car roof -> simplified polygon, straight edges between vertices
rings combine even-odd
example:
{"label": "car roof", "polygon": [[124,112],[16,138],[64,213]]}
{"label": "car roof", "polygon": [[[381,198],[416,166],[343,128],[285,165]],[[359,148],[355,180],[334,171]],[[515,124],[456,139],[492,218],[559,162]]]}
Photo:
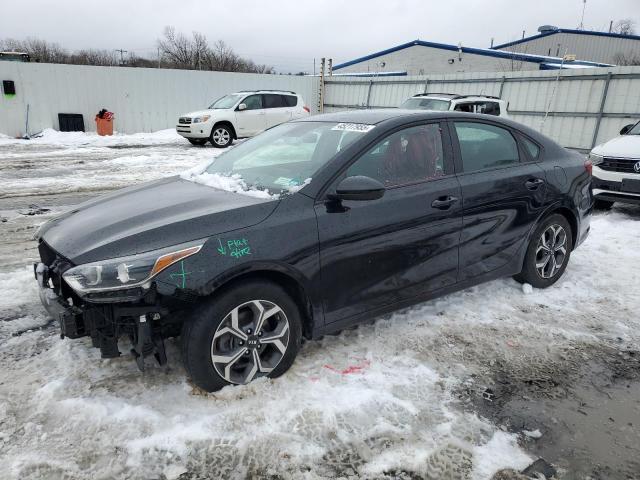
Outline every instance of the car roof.
{"label": "car roof", "polygon": [[259,90],[242,90],[235,93],[243,93],[241,94],[250,93],[272,93],[287,94],[291,94],[296,95],[296,92],[292,91],[281,90],[273,89],[263,89]]}
{"label": "car roof", "polygon": [[458,100],[463,99],[467,100],[484,99],[501,100],[499,97],[487,95],[480,95],[476,94],[472,95],[452,94],[448,93],[422,93],[420,94],[416,94],[411,98],[444,98],[452,100]]}

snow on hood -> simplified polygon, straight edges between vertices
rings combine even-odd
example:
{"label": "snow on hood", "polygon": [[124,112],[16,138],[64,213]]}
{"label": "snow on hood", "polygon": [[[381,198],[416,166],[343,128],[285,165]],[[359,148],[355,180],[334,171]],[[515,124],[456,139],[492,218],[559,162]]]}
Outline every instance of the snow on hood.
{"label": "snow on hood", "polygon": [[208,160],[184,172],[180,176],[181,178],[218,189],[259,198],[268,199],[278,199],[283,194],[291,194],[296,193],[309,184],[312,179],[307,177],[301,185],[295,185],[283,186],[283,191],[276,193],[271,193],[266,189],[262,190],[249,187],[239,174],[235,174],[227,176],[216,173],[210,173],[205,170],[211,165],[212,161]]}
{"label": "snow on hood", "polygon": [[182,173],[180,177],[187,180],[214,188],[227,191],[250,196],[257,198],[270,199],[276,199],[280,196],[276,194],[272,194],[267,190],[261,190],[250,188],[238,173],[228,176],[221,175],[217,173],[212,174],[206,171],[207,167],[213,162],[208,161]]}
{"label": "snow on hood", "polygon": [[205,115],[215,115],[215,114],[220,111],[227,110],[229,109],[216,109],[218,110],[210,109],[204,109],[206,110],[195,111],[187,113],[180,115],[180,117],[190,117],[192,118]]}
{"label": "snow on hood", "polygon": [[620,135],[607,142],[594,147],[592,153],[599,155],[619,157],[630,158],[640,158],[640,135]]}

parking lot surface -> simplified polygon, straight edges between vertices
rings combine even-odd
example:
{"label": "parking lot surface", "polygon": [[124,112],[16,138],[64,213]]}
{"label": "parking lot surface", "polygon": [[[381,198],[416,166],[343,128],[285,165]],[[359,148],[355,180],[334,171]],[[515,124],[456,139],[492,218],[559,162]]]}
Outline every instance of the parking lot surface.
{"label": "parking lot surface", "polygon": [[487,479],[502,469],[501,478],[522,478],[515,474],[540,457],[557,466],[557,478],[640,479],[640,248],[640,207],[622,206],[593,215],[591,236],[572,256],[564,278],[547,291],[525,288],[511,279],[498,280],[416,306],[322,340],[305,343],[293,368],[278,380],[261,379],[247,386],[226,388],[214,394],[205,394],[189,384],[179,360],[178,341],[168,342],[168,367],[150,366],[141,374],[129,356],[104,361],[88,339],[60,341],[57,326],[41,309],[31,265],[38,257],[32,237],[38,225],[74,204],[114,188],[179,173],[221,153],[210,147],[193,147],[170,130],[156,133],[99,138],[93,135],[46,132],[42,138],[25,141],[0,139],[0,478],[167,478],[364,478]]}

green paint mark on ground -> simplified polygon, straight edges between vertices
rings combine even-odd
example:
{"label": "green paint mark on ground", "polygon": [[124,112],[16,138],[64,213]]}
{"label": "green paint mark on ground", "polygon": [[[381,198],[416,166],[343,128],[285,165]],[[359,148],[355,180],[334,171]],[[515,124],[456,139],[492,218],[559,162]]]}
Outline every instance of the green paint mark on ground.
{"label": "green paint mark on ground", "polygon": [[184,261],[180,261],[180,270],[178,273],[174,273],[170,274],[170,277],[175,280],[176,279],[180,279],[176,281],[176,287],[184,289],[186,286],[186,277],[192,273],[190,272],[186,272],[184,268]]}
{"label": "green paint mark on ground", "polygon": [[9,99],[12,98],[13,98],[17,95],[15,94],[4,94],[5,98]]}

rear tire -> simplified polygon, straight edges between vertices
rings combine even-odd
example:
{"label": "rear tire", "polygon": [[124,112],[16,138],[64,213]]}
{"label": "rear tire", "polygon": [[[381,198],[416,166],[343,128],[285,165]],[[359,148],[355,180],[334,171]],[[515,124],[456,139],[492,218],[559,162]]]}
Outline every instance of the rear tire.
{"label": "rear tire", "polygon": [[554,284],[563,274],[568,264],[573,246],[572,241],[572,229],[566,218],[559,214],[553,214],[542,220],[533,232],[525,257],[522,271],[514,277],[519,283],[528,283],[537,288],[546,288]]}
{"label": "rear tire", "polygon": [[188,374],[197,386],[211,393],[231,384],[244,384],[262,376],[274,378],[286,372],[293,363],[301,344],[302,330],[301,316],[297,305],[281,287],[273,283],[259,280],[252,280],[231,288],[209,299],[194,311],[185,323],[181,334],[183,363]]}
{"label": "rear tire", "polygon": [[231,145],[233,141],[233,133],[230,127],[226,125],[215,125],[213,128],[209,139],[212,145],[217,148],[225,148]]}
{"label": "rear tire", "polygon": [[596,198],[594,201],[593,208],[596,210],[610,210],[613,206],[614,202],[610,201],[602,200]]}
{"label": "rear tire", "polygon": [[193,145],[198,146],[202,146],[206,144],[207,140],[206,138],[204,139],[197,139],[189,138],[188,141]]}

